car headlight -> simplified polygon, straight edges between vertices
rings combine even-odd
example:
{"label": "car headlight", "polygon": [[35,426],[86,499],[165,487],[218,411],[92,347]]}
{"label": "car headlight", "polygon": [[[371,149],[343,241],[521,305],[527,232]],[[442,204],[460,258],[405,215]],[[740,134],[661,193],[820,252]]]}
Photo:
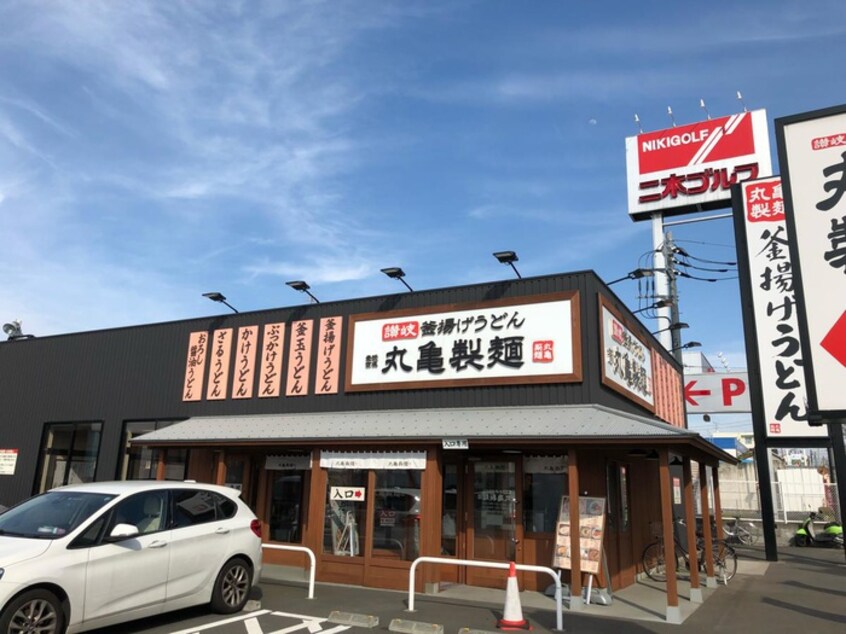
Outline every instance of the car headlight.
{"label": "car headlight", "polygon": [[0,578],[1,580],[5,572],[3,568],[0,568]]}

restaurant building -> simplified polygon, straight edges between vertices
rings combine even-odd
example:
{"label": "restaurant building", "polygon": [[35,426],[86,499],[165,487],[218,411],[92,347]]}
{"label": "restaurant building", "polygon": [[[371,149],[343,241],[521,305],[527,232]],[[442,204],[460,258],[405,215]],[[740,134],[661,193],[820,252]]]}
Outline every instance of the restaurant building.
{"label": "restaurant building", "polygon": [[[634,583],[643,546],[654,539],[654,526],[669,525],[691,491],[690,460],[699,464],[706,513],[709,493],[719,495],[715,467],[729,456],[686,428],[680,365],[591,270],[237,314],[0,343],[0,504],[10,505],[48,488],[81,481],[138,478],[191,479],[237,487],[263,523],[264,542],[307,546],[317,554],[317,580],[387,588],[406,588],[411,561],[422,555],[505,561],[563,568],[577,589],[584,571],[596,572],[598,584],[620,588]],[[502,571],[468,567],[425,565],[419,581],[431,588],[444,581],[503,588]],[[266,562],[303,566],[302,553],[267,551]],[[549,577],[523,572],[521,587],[543,589]]]}

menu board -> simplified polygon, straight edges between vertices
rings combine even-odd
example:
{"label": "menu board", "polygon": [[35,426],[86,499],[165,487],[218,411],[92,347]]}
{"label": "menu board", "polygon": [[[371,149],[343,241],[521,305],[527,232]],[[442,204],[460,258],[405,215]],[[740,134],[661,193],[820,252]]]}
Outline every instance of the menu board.
{"label": "menu board", "polygon": [[[579,497],[579,523],[577,528],[579,537],[580,551],[580,567],[582,572],[598,575],[601,558],[605,519],[605,498],[597,497]],[[571,532],[572,528],[570,518],[570,496],[562,496],[556,532],[556,539],[552,568],[571,569]]]}

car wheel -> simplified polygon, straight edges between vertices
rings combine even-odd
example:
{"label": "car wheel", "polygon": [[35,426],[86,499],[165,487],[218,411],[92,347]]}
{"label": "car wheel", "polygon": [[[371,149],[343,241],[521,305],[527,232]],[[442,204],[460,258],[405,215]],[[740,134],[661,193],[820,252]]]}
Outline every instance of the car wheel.
{"label": "car wheel", "polygon": [[248,599],[252,583],[252,569],[243,559],[235,558],[226,563],[219,573],[214,586],[211,603],[212,608],[215,612],[226,614],[237,612],[242,610]]}
{"label": "car wheel", "polygon": [[0,634],[22,634],[26,633],[51,634],[62,634],[64,630],[64,615],[58,598],[52,593],[43,589],[36,589],[23,593],[9,603],[0,620]]}

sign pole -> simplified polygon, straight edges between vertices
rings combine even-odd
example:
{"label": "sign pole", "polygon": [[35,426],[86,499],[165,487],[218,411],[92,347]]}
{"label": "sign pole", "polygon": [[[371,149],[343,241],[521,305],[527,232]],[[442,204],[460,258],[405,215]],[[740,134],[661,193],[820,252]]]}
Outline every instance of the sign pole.
{"label": "sign pole", "polygon": [[[832,451],[834,459],[833,470],[835,476],[834,480],[838,493],[838,499],[840,510],[840,517],[841,525],[846,516],[846,443],[844,440],[844,430],[846,430],[846,421],[841,420],[833,422],[828,425],[832,446]],[[846,544],[844,544],[844,556],[846,556]]]}

